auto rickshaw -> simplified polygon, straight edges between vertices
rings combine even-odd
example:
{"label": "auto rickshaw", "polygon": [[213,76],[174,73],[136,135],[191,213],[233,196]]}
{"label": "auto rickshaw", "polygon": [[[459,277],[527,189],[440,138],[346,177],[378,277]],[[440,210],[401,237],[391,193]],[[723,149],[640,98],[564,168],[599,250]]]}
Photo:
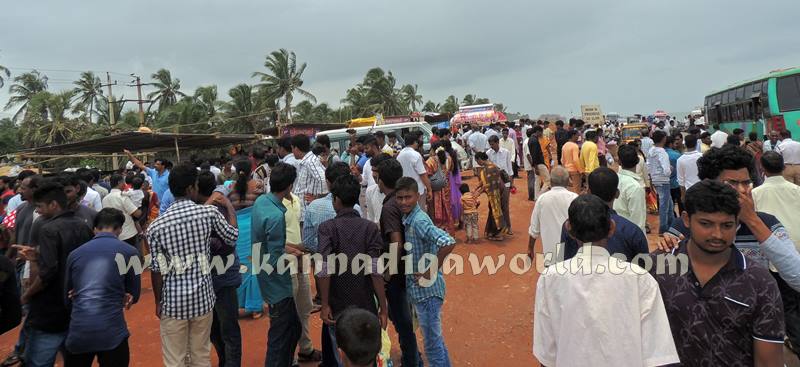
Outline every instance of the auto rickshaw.
{"label": "auto rickshaw", "polygon": [[625,125],[621,129],[621,141],[626,144],[630,143],[637,139],[641,139],[641,131],[648,128],[647,124],[641,123],[630,123]]}

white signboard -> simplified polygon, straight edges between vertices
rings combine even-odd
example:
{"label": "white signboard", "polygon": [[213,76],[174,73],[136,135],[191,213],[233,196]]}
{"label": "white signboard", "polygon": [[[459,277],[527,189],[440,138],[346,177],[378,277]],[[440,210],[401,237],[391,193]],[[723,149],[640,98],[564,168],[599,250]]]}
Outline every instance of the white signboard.
{"label": "white signboard", "polygon": [[602,111],[600,105],[581,105],[581,109],[582,119],[585,123],[593,125],[597,124],[601,124],[605,123]]}

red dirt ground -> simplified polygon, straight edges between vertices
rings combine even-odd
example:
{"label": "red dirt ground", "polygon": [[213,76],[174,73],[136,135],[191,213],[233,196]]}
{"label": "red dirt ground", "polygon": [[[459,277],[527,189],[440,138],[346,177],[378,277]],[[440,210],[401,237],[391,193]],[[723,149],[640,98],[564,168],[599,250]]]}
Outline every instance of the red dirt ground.
{"label": "red dirt ground", "polygon": [[[527,232],[534,203],[527,201],[526,179],[514,180],[519,192],[511,196],[511,210],[512,228],[515,235],[503,242],[483,241],[477,244],[463,244],[464,230],[455,234],[458,244],[454,252],[465,257],[465,272],[460,275],[451,274],[446,276],[447,292],[443,310],[443,333],[454,366],[493,366],[501,364],[508,367],[539,365],[532,354],[532,336],[534,295],[538,274],[533,269],[524,275],[513,274],[506,264],[496,275],[481,274],[473,275],[467,256],[473,252],[479,257],[505,255],[507,265],[514,255],[526,253],[528,238]],[[142,276],[142,299],[125,314],[130,331],[131,366],[154,366],[162,364],[158,320],[155,316],[149,273]],[[268,316],[258,320],[240,319],[243,341],[243,366],[263,366],[266,348],[266,334],[269,323]],[[0,336],[0,356],[6,356],[12,349],[18,333],[16,329]],[[310,321],[312,337],[315,347],[319,348],[321,323],[318,314],[313,314]],[[395,334],[390,325],[393,342],[392,354],[396,364],[400,353]],[[482,198],[480,226],[482,230],[487,215],[485,197]],[[657,216],[648,216],[651,228],[657,228]],[[657,236],[649,235],[651,250],[655,248]],[[466,178],[465,182],[474,188],[476,182],[474,178]],[[216,366],[216,356],[212,349],[212,363]],[[798,366],[796,359],[792,357],[790,366]],[[420,333],[418,334],[420,348],[422,344]],[[304,367],[317,366],[309,362]]]}

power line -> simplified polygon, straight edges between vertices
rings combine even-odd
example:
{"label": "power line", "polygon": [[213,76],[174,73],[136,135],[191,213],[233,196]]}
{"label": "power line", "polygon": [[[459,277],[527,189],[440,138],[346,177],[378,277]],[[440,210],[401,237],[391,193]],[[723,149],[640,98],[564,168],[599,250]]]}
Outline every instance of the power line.
{"label": "power line", "polygon": [[[41,68],[19,67],[15,67],[7,66],[8,69],[13,70],[26,70],[30,71],[37,70],[35,71],[56,72],[69,72],[82,73],[88,71],[99,73],[99,71],[93,70],[81,70],[59,69],[47,69]],[[129,76],[131,73],[125,73],[110,71],[108,73],[125,76]]]}

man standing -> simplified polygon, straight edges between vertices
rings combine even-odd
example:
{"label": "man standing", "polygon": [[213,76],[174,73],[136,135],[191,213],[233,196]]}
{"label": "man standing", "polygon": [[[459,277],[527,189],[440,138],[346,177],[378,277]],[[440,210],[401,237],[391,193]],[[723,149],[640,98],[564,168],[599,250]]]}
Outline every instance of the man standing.
{"label": "man standing", "polygon": [[480,152],[485,152],[489,149],[488,143],[488,139],[486,135],[481,132],[480,128],[477,124],[473,124],[471,131],[467,139],[468,144],[471,149],[473,158],[473,167],[477,167],[477,163],[474,159],[474,154]]}
{"label": "man standing", "polygon": [[[569,234],[584,250],[573,259],[556,264],[556,268],[541,275],[537,284],[535,305],[533,353],[543,366],[661,366],[679,362],[674,343],[669,332],[669,324],[663,300],[655,280],[637,265],[609,256],[608,243],[615,230],[615,223],[606,204],[595,195],[583,195],[572,202],[568,209],[568,221],[565,226]],[[627,341],[618,345],[611,351],[596,341],[611,337]],[[597,298],[595,294],[614,294],[614,297]],[[593,264],[580,271],[570,270],[584,267],[583,263]]]}
{"label": "man standing", "polygon": [[122,212],[125,218],[125,221],[118,239],[129,244],[137,249],[138,231],[136,224],[135,226],[134,217],[138,220],[142,214],[139,206],[135,205],[131,199],[126,195],[121,194],[125,184],[125,180],[123,176],[118,174],[113,174],[110,179],[112,189],[109,193],[103,200],[103,207],[116,209]]}
{"label": "man standing", "polygon": [[517,144],[516,139],[509,137],[509,129],[505,127],[502,131],[502,137],[500,140],[500,146],[508,151],[509,151],[512,161],[512,169],[514,178],[518,178],[518,167],[516,158],[517,156],[517,150],[516,148]]}
{"label": "man standing", "polygon": [[707,132],[702,132],[699,137],[700,141],[700,153],[703,154],[707,151],[711,149],[711,146],[712,142],[710,136],[712,135],[706,131]]}
{"label": "man standing", "polygon": [[535,166],[533,163],[533,157],[530,153],[529,143],[533,135],[533,129],[527,129],[526,134],[527,136],[523,142],[523,156],[524,168],[526,172],[527,177],[527,181],[528,201],[535,201],[536,199],[535,192],[536,194],[536,183]]}
{"label": "man standing", "polygon": [[[667,262],[664,266],[652,267],[650,271],[657,281],[666,307],[671,329],[681,362],[685,366],[733,366],[738,365],[783,366],[784,320],[780,294],[777,285],[765,266],[739,251],[735,243],[740,211],[740,196],[730,185],[706,179],[686,191],[686,211],[682,215],[682,219],[691,234],[685,244],[671,252],[677,256],[651,255],[654,261]],[[664,269],[680,269],[681,265],[690,271],[664,271]]]}
{"label": "man standing", "polygon": [[649,156],[649,151],[654,145],[653,139],[650,138],[650,134],[648,130],[646,129],[642,129],[641,134],[641,149],[645,156]]}
{"label": "man standing", "polygon": [[712,127],[716,130],[710,137],[711,142],[710,147],[713,148],[721,148],[727,141],[728,134],[720,129],[720,124],[716,124]]}
{"label": "man standing", "polygon": [[[398,205],[403,213],[403,225],[405,229],[405,239],[411,246],[409,257],[413,265],[413,274],[406,274],[406,286],[408,293],[408,297],[418,316],[419,326],[423,336],[426,358],[430,366],[450,366],[450,358],[442,334],[442,325],[441,308],[444,302],[445,290],[445,284],[441,267],[447,257],[455,247],[455,240],[443,230],[436,227],[428,216],[418,205],[419,196],[416,181],[403,176],[396,184],[396,198]],[[423,257],[436,257],[436,262],[430,261],[424,266]]]}
{"label": "man standing", "polygon": [[570,130],[566,132],[567,140],[561,149],[561,154],[560,163],[566,168],[569,173],[570,179],[569,190],[575,193],[579,193],[581,190],[582,178],[581,179],[584,169],[580,157],[580,149],[577,143],[579,136],[578,132],[575,130]]}
{"label": "man standing", "polygon": [[33,194],[33,200],[37,212],[41,216],[40,221],[45,220],[35,235],[38,239],[34,244],[36,248],[18,246],[22,254],[31,264],[32,281],[21,297],[22,304],[28,304],[29,310],[25,325],[27,340],[25,347],[25,365],[34,367],[43,366],[52,366],[55,362],[57,352],[61,349],[66,338],[70,320],[70,314],[64,303],[65,270],[67,265],[67,258],[71,252],[88,241],[93,237],[92,231],[71,211],[67,210],[67,197],[62,185],[56,182],[45,182],[39,186]]}
{"label": "man standing", "polygon": [[677,176],[677,162],[681,155],[679,151],[682,140],[680,136],[668,136],[667,141],[665,145],[665,149],[668,155],[670,164],[670,193],[673,203],[676,203],[678,208],[678,214],[674,217],[678,217],[683,210],[683,204],[681,200],[681,191]]}
{"label": "man standing", "polygon": [[782,155],[786,167],[782,175],[787,179],[786,180],[797,185],[800,185],[800,142],[792,140],[791,132],[788,130],[783,130],[781,133],[782,140],[777,147],[776,151]]}
{"label": "man standing", "polygon": [[693,135],[687,135],[685,139],[686,152],[677,160],[677,177],[681,192],[681,199],[685,195],[685,191],[695,184],[699,181],[697,163],[697,161],[703,154],[696,149],[698,141],[697,137]]}
{"label": "man standing", "polygon": [[383,241],[383,252],[392,254],[392,245],[397,248],[396,265],[398,270],[397,274],[391,274],[386,286],[386,293],[388,305],[389,317],[397,332],[402,354],[402,364],[406,366],[419,366],[422,356],[418,353],[417,340],[413,326],[411,311],[407,296],[405,277],[403,272],[405,261],[401,260],[406,254],[403,244],[405,244],[404,236],[403,215],[396,199],[396,183],[402,176],[402,166],[394,159],[388,159],[376,165],[378,187],[385,196],[379,222],[381,234]]}
{"label": "man standing", "polygon": [[398,162],[400,163],[403,169],[403,176],[413,178],[417,183],[419,194],[420,205],[425,211],[427,200],[432,199],[432,192],[429,178],[427,174],[427,170],[422,155],[417,151],[422,145],[422,138],[419,133],[412,131],[405,135],[406,147],[401,150],[397,157]]}
{"label": "man standing", "polygon": [[769,139],[763,143],[763,151],[765,152],[770,151],[774,151],[776,150],[780,140],[780,134],[778,130],[771,130],[769,133]]}
{"label": "man standing", "polygon": [[568,132],[564,127],[564,123],[561,119],[555,122],[557,128],[555,133],[555,137],[557,146],[557,162],[562,162],[562,151],[563,147],[570,139]]}
{"label": "man standing", "polygon": [[[643,262],[634,262],[637,255],[645,256],[649,253],[648,242],[645,234],[638,225],[619,215],[613,210],[615,198],[620,194],[617,188],[619,182],[617,173],[606,167],[600,167],[589,175],[588,182],[588,189],[589,193],[599,198],[606,204],[608,212],[615,225],[605,247],[609,254],[638,265],[643,266]],[[564,253],[565,259],[570,259],[577,254],[581,246],[570,234],[568,226],[563,227],[560,240],[564,243]]]}
{"label": "man standing", "polygon": [[674,218],[674,204],[671,197],[670,188],[670,181],[671,167],[668,154],[664,148],[667,137],[665,133],[661,131],[657,131],[653,133],[654,147],[650,149],[647,162],[649,173],[650,171],[651,183],[658,196],[659,224],[659,235],[663,235],[670,227]]}
{"label": "man standing", "polygon": [[[337,217],[319,225],[319,251],[323,259],[319,275],[319,291],[322,299],[321,320],[329,325],[328,331],[335,334],[335,319],[350,307],[362,308],[380,317],[382,328],[387,328],[388,311],[383,276],[378,270],[378,260],[382,252],[382,242],[377,225],[360,217],[353,207],[357,203],[359,192],[359,184],[353,176],[342,176],[337,179],[332,188]],[[338,260],[328,264],[329,259],[344,257],[347,265],[353,263],[355,258],[364,256],[371,259],[371,270],[341,269]],[[376,297],[379,303],[377,309],[375,302]]]}
{"label": "man standing", "polygon": [[291,365],[296,347],[301,335],[302,327],[295,305],[291,276],[288,271],[283,272],[277,271],[279,260],[286,252],[286,228],[285,215],[286,209],[282,202],[292,191],[292,186],[296,178],[296,172],[293,166],[278,162],[270,175],[270,185],[271,193],[259,196],[253,207],[251,223],[253,245],[261,245],[252,262],[260,263],[262,257],[269,256],[266,262],[273,268],[273,272],[259,271],[257,276],[262,296],[269,307],[270,325],[267,338],[266,367],[282,367]]}
{"label": "man standing", "polygon": [[126,263],[138,256],[138,251],[116,238],[122,231],[125,220],[123,213],[113,208],[105,208],[98,213],[93,224],[95,237],[69,254],[66,267],[66,278],[67,302],[71,304],[71,319],[65,344],[67,352],[64,357],[65,364],[71,366],[83,366],[90,367],[96,356],[101,367],[129,366],[128,330],[123,313],[123,307],[127,309],[139,299],[141,287],[140,276],[131,267],[126,273],[120,274],[115,258],[120,254]]}
{"label": "man standing", "polygon": [[277,145],[277,151],[280,158],[281,162],[289,164],[293,166],[296,170],[300,170],[300,162],[293,153],[292,142],[292,136],[283,136],[278,140]]}
{"label": "man standing", "polygon": [[309,203],[318,198],[325,196],[328,192],[325,180],[325,168],[320,161],[318,157],[310,151],[310,142],[307,136],[303,134],[292,136],[292,151],[296,159],[300,161],[297,171],[297,180],[294,185],[293,193],[301,199],[301,203],[303,208]]}
{"label": "man standing", "polygon": [[199,205],[194,202],[198,194],[198,172],[194,166],[185,164],[174,168],[169,177],[169,188],[176,200],[165,213],[157,218],[149,227],[146,235],[153,260],[151,264],[152,284],[156,306],[156,315],[160,320],[163,358],[165,367],[184,366],[187,354],[194,365],[206,365],[210,363],[210,334],[215,296],[210,272],[204,272],[200,266],[193,266],[182,271],[169,267],[170,262],[179,260],[188,261],[200,256],[210,259],[211,248],[209,241],[213,232],[228,246],[234,246],[238,235],[235,210],[227,200],[228,223],[218,210],[212,206]]}
{"label": "man standing", "polygon": [[586,177],[597,168],[600,166],[599,161],[597,142],[598,137],[596,130],[591,130],[586,133],[586,140],[582,145],[580,149],[580,161],[583,168],[583,173]]}
{"label": "man standing", "polygon": [[166,160],[159,158],[155,159],[154,164],[154,168],[147,167],[128,150],[126,149],[124,152],[133,164],[148,175],[152,180],[152,186],[153,190],[157,195],[159,199],[162,199],[165,191],[169,189],[169,179],[170,171],[166,166]]}
{"label": "man standing", "polygon": [[620,168],[618,173],[619,179],[618,189],[619,195],[613,206],[614,210],[621,216],[636,224],[641,229],[642,233],[646,233],[646,225],[647,213],[645,191],[645,185],[643,180],[640,175],[636,173],[636,168],[639,163],[639,156],[636,147],[630,144],[625,144],[620,147],[618,153]]}
{"label": "man standing", "polygon": [[76,171],[76,175],[87,184],[87,192],[84,196],[82,200],[81,204],[86,206],[93,210],[98,211],[102,209],[102,199],[99,193],[92,188],[95,182],[94,180],[94,176],[90,170],[86,168],[83,168]]}
{"label": "man standing", "polygon": [[579,195],[566,189],[569,182],[569,172],[564,168],[559,166],[553,169],[551,176],[552,189],[539,197],[532,213],[529,231],[528,255],[532,260],[536,260],[534,249],[536,239],[541,237],[542,248],[546,266],[561,261],[563,257],[563,251],[559,251],[557,247],[560,242],[562,225],[567,219],[567,210],[570,204]]}

